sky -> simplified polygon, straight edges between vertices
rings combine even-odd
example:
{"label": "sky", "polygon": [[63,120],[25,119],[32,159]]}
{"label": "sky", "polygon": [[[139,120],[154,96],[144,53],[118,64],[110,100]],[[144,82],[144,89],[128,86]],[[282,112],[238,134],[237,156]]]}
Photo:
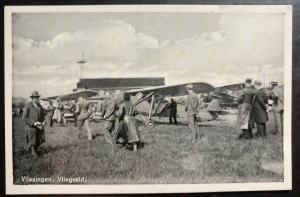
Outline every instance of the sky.
{"label": "sky", "polygon": [[79,66],[77,62],[84,52],[87,61],[84,71],[84,78],[103,78],[114,77],[118,78],[135,77],[165,77],[166,85],[177,84],[189,82],[206,82],[216,86],[221,86],[236,83],[244,82],[245,78],[250,78],[268,82],[272,80],[282,81],[284,54],[283,44],[284,32],[284,16],[280,14],[259,14],[177,13],[99,13],[14,13],[12,17],[13,96],[28,97],[33,90],[37,90],[44,96],[48,96],[69,93],[75,88],[79,78]]}

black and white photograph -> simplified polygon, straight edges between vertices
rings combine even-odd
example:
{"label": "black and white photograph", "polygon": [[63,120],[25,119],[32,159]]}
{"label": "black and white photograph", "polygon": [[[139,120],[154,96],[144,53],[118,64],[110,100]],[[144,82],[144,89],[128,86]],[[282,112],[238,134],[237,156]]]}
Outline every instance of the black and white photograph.
{"label": "black and white photograph", "polygon": [[5,8],[5,110],[6,194],[125,193],[163,193],[235,191],[291,190],[291,147],[292,43],[292,5],[267,6],[141,5],[111,6],[9,6]]}

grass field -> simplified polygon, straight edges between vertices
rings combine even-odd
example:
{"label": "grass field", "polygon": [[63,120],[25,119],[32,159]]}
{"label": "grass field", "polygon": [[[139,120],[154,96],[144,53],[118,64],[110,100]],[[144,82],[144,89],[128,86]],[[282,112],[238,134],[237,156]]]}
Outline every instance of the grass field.
{"label": "grass field", "polygon": [[236,140],[239,132],[235,128],[236,111],[232,110],[225,115],[221,115],[217,121],[204,121],[198,124],[205,137],[198,142],[192,145],[191,134],[185,121],[181,120],[179,125],[175,126],[164,123],[161,119],[153,129],[146,128],[141,122],[139,126],[143,147],[137,152],[109,145],[105,143],[102,129],[103,123],[90,123],[96,137],[90,142],[85,138],[79,140],[75,139],[75,129],[71,122],[68,126],[62,127],[56,124],[53,128],[45,127],[46,141],[40,148],[41,158],[33,159],[29,153],[24,149],[25,135],[23,128],[24,124],[22,120],[17,118],[13,120],[13,171],[15,184],[24,184],[21,178],[22,176],[35,177],[53,178],[54,183],[59,183],[56,176],[71,177],[85,177],[87,184],[147,184],[210,183],[258,182],[274,182],[283,181],[283,171],[275,172],[264,167],[273,164],[283,164],[282,135],[270,135],[273,128],[272,119],[268,125],[268,135],[266,139],[255,139],[250,141]]}

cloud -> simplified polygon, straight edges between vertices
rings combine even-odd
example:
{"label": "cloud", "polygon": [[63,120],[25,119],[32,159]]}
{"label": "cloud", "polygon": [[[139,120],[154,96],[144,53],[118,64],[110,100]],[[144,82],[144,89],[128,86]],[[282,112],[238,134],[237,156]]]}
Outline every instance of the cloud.
{"label": "cloud", "polygon": [[[258,65],[271,65],[262,67],[266,70],[276,70],[283,65],[283,45],[281,39],[283,34],[280,20],[276,17],[259,18],[244,16],[237,17],[224,15],[220,21],[219,27],[213,31],[179,40],[159,40],[153,36],[139,32],[131,25],[121,20],[102,20],[97,25],[71,32],[61,32],[49,40],[38,42],[29,38],[13,37],[13,68],[14,92],[19,95],[31,92],[32,88],[44,90],[47,95],[70,92],[75,87],[79,74],[79,67],[76,61],[80,57],[82,52],[86,53],[87,61],[85,68],[85,76],[94,78],[109,77],[165,77],[168,84],[177,84],[182,82],[203,81],[217,85],[223,85],[243,81],[245,77],[257,77]],[[47,84],[46,90],[43,84]]]}

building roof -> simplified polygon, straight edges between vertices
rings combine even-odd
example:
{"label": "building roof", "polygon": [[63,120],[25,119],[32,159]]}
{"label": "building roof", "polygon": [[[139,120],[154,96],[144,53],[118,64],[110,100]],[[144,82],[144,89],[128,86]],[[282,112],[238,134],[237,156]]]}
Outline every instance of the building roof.
{"label": "building roof", "polygon": [[132,88],[141,87],[158,86],[165,85],[165,81],[163,77],[159,77],[157,78],[96,78],[80,79],[78,83],[77,84],[77,88],[85,88],[89,89],[96,88],[128,88],[128,87]]}

